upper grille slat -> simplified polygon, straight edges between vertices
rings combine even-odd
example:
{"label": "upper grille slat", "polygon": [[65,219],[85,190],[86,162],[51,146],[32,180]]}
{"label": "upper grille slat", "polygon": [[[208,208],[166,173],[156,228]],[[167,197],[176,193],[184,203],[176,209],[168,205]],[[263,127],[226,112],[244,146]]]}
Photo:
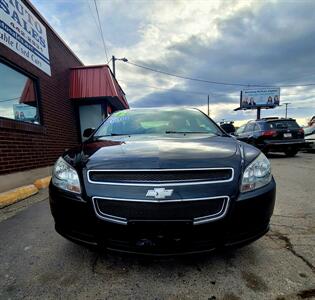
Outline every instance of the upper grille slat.
{"label": "upper grille slat", "polygon": [[102,183],[125,184],[136,184],[138,183],[155,184],[195,182],[205,182],[228,181],[232,179],[233,175],[233,168],[217,168],[215,169],[198,169],[168,170],[164,169],[150,170],[90,170],[88,173],[89,181],[93,183]]}

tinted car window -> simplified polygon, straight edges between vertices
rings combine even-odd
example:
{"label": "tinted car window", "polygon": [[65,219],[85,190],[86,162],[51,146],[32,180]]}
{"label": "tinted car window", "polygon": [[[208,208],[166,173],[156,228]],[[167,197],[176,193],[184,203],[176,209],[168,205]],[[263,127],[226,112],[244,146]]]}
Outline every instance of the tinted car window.
{"label": "tinted car window", "polygon": [[129,110],[120,111],[111,115],[101,126],[93,137],[115,135],[151,134],[160,134],[180,132],[190,133],[188,132],[208,133],[216,135],[222,135],[221,131],[212,120],[198,110],[189,109],[181,110],[168,109],[160,110],[139,110],[135,111]]}
{"label": "tinted car window", "polygon": [[260,131],[261,130],[259,125],[256,123],[255,123],[254,127],[254,131]]}
{"label": "tinted car window", "polygon": [[268,130],[269,129],[296,129],[300,128],[298,124],[297,124],[295,120],[275,120],[277,121],[272,121],[267,123]]}
{"label": "tinted car window", "polygon": [[244,132],[245,128],[246,125],[243,125],[237,129],[235,133],[238,134],[240,134]]}
{"label": "tinted car window", "polygon": [[255,123],[251,123],[247,124],[245,131],[248,132],[250,132],[254,130],[254,127]]}

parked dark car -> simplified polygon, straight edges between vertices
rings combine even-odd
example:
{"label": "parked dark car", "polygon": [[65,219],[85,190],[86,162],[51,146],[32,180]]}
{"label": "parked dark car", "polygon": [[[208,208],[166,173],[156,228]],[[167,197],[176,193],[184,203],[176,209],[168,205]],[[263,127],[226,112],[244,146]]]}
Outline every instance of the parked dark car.
{"label": "parked dark car", "polygon": [[225,246],[243,245],[259,238],[267,232],[275,201],[275,182],[272,176],[268,159],[255,147],[238,141],[225,133],[207,116],[198,109],[135,109],[116,112],[106,119],[101,126],[92,133],[90,129],[86,131],[86,135],[92,134],[81,146],[67,151],[58,159],[55,165],[49,191],[51,211],[54,218],[56,231],[74,242],[95,245],[118,251],[161,255],[168,254],[202,252]]}
{"label": "parked dark car", "polygon": [[222,122],[221,124],[220,122],[220,126],[226,133],[230,134],[234,134],[235,132],[234,122]]}
{"label": "parked dark car", "polygon": [[305,144],[303,127],[302,129],[295,120],[290,118],[286,119],[282,118],[265,118],[254,121],[249,121],[243,129],[242,131],[237,131],[235,135],[237,139],[253,145],[262,150],[266,154],[269,152],[284,152],[286,155],[291,157],[296,155],[297,153]]}

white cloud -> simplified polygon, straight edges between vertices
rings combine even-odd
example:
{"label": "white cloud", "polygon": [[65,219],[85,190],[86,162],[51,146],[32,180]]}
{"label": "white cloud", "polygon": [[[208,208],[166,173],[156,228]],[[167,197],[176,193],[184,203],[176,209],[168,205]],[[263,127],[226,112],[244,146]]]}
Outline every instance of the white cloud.
{"label": "white cloud", "polygon": [[[259,75],[266,77],[270,69],[263,70],[264,62],[260,62],[260,69],[254,74],[252,62],[263,59],[276,37],[288,44],[288,51],[293,51],[298,46],[293,38],[303,35],[305,28],[315,27],[315,18],[300,16],[298,8],[295,16],[290,6],[300,7],[298,3],[287,3],[276,1],[196,1],[127,1],[123,0],[103,1],[97,0],[108,53],[109,56],[126,57],[131,61],[139,61],[161,68],[185,75],[213,79],[222,77],[226,81],[242,82],[238,75],[242,72],[248,75],[248,81],[254,75],[259,79]],[[34,3],[53,26],[85,64],[101,64],[106,62],[99,31],[97,26],[94,1],[34,1]],[[117,76],[126,93],[131,106],[154,93],[160,93],[166,89],[197,90],[207,93],[216,87],[199,84],[193,84],[184,80],[144,71],[121,62],[116,63]],[[301,109],[314,105],[315,88],[282,88],[282,101],[292,102],[292,114],[300,117],[301,113],[312,115],[314,112]],[[254,112],[232,112],[238,103],[239,91],[228,89],[217,92],[226,93],[226,99],[234,99],[234,103],[212,104],[211,110],[214,118],[237,119],[248,119],[254,117]],[[294,59],[302,62],[292,67],[292,79],[300,80],[304,75],[304,81],[315,75],[309,70],[300,70],[307,55],[300,55]],[[239,56],[249,50],[250,35],[255,35],[256,40],[252,46],[257,56],[249,59],[240,65]],[[235,49],[217,49],[217,41],[234,38]],[[285,64],[293,63],[292,59],[278,66],[278,73],[288,76]],[[262,7],[269,4],[270,8],[265,20],[260,21]],[[187,48],[188,54],[174,46],[184,44],[191,45]],[[222,65],[221,74],[213,65],[213,60]],[[274,53],[274,59],[280,58],[287,53]],[[243,28],[248,28],[249,32],[239,32]],[[273,30],[277,29],[279,36],[274,36]],[[273,66],[273,61],[268,60],[266,64]],[[211,57],[209,53],[214,54],[218,57]],[[206,109],[199,103],[200,109]],[[279,18],[274,18],[274,11]],[[238,21],[234,27],[232,22]],[[183,94],[183,98],[191,96]],[[275,109],[272,114],[278,113]]]}

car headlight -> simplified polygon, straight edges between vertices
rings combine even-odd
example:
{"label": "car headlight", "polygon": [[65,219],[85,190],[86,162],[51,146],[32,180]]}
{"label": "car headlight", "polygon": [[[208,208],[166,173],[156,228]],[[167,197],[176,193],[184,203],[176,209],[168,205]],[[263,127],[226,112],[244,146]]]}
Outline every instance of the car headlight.
{"label": "car headlight", "polygon": [[262,153],[248,166],[247,166],[244,172],[242,179],[241,188],[240,187],[241,192],[246,192],[254,190],[264,186],[268,184],[271,180],[272,179],[270,162],[269,161],[263,153]]}
{"label": "car headlight", "polygon": [[62,157],[60,157],[55,164],[53,170],[52,178],[52,182],[53,184],[61,189],[72,192],[77,193],[81,193],[81,189],[79,177],[75,169],[68,164]]}

